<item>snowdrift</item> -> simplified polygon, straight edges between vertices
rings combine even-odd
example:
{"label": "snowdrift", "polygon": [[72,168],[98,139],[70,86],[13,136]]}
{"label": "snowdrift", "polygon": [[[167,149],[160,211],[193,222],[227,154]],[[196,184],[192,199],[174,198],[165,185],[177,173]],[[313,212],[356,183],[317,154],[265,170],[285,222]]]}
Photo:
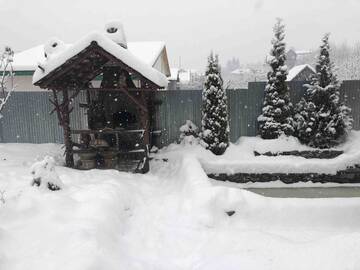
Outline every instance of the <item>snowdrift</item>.
{"label": "snowdrift", "polygon": [[[30,186],[31,178],[29,173],[31,164],[36,160],[52,152],[55,157],[61,152],[56,145],[24,145],[22,158],[13,145],[0,145],[1,152],[0,167],[0,190],[5,190],[5,203],[0,203],[0,270],[35,269],[68,269],[72,270],[95,269],[157,269],[279,269],[359,269],[360,235],[360,199],[281,199],[267,198],[239,189],[211,184],[197,158],[192,154],[179,155],[166,163],[153,161],[151,174],[143,175],[123,173],[112,170],[77,171],[57,166],[56,170],[63,184],[63,189],[55,192]],[[225,213],[230,210],[236,212],[231,218]]]}
{"label": "snowdrift", "polygon": [[200,161],[207,174],[218,174],[255,173],[306,173],[335,174],[339,171],[344,170],[349,166],[360,164],[360,131],[352,131],[346,143],[334,149],[339,150],[343,150],[344,154],[332,159],[308,159],[298,156],[277,156],[273,157],[263,156],[255,156],[254,151],[261,153],[269,152],[304,151],[313,149],[299,143],[297,139],[293,137],[282,137],[272,140],[264,140],[258,137],[241,137],[238,142],[229,146],[224,155],[220,156],[214,155],[207,151],[198,143],[197,145],[191,144],[173,144],[160,150],[162,151],[155,157],[160,158],[174,159],[179,155],[190,153],[197,157]]}

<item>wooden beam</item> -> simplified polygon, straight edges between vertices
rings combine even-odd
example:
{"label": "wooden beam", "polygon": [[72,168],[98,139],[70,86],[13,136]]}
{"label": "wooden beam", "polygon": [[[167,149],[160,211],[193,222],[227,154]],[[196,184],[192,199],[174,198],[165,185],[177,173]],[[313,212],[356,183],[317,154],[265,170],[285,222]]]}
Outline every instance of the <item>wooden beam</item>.
{"label": "wooden beam", "polygon": [[[101,88],[82,88],[81,90],[98,91],[123,91],[124,88],[106,88],[108,87],[103,88],[99,87]],[[129,92],[157,92],[160,90],[155,90],[147,88],[141,89],[143,88],[127,88],[125,89]]]}
{"label": "wooden beam", "polygon": [[121,89],[123,90],[119,90],[121,91],[135,103],[135,105],[137,105],[142,111],[147,112],[148,112],[148,110],[146,106],[146,105],[143,104],[137,99],[129,93],[126,89]]}
{"label": "wooden beam", "polygon": [[90,42],[92,43],[81,52],[77,55],[69,59],[63,64],[51,72],[39,81],[34,84],[42,88],[51,88],[50,86],[53,81],[65,74],[69,72],[75,63],[78,63],[84,60],[89,56],[88,52],[94,50],[97,46],[98,48],[97,42]]}

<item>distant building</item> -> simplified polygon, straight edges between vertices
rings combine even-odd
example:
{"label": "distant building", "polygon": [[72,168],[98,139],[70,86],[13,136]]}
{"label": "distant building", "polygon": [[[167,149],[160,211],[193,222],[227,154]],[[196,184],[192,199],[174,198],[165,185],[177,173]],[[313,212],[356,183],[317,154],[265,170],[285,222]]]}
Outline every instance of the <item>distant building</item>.
{"label": "distant building", "polygon": [[316,73],[314,69],[314,68],[307,64],[303,64],[305,65],[301,65],[295,66],[289,70],[288,76],[287,77],[287,81],[310,81],[312,76]]}
{"label": "distant building", "polygon": [[233,74],[250,74],[254,72],[250,69],[248,68],[247,68],[238,68],[234,70],[230,73]]}
{"label": "distant building", "polygon": [[172,75],[168,78],[169,82],[168,90],[193,90],[202,89],[202,86],[204,82],[204,75],[193,69],[171,68],[170,67],[171,74]]}
{"label": "distant building", "polygon": [[286,63],[289,69],[290,69],[297,65],[302,64],[308,64],[310,63],[306,63],[311,56],[312,55],[312,51],[308,50],[299,50],[291,49],[287,52],[286,57]]}

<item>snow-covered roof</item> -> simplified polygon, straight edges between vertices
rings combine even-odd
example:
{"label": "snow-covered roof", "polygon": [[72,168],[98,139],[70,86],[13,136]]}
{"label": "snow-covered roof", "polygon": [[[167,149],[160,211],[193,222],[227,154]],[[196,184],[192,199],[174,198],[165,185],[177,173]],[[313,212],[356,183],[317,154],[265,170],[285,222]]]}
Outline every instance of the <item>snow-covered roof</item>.
{"label": "snow-covered roof", "polygon": [[[128,42],[127,45],[130,52],[138,58],[150,65],[153,66],[158,58],[165,47],[165,43],[161,41],[150,41],[148,42]],[[39,45],[20,52],[15,53],[14,56],[13,67],[15,71],[33,71],[36,69],[38,62],[45,62],[44,49],[44,45]],[[67,47],[69,47],[73,44],[66,44]]]}
{"label": "snow-covered roof", "polygon": [[36,68],[38,62],[42,62],[45,60],[44,51],[44,45],[40,45],[14,54],[13,63],[13,69],[16,71],[34,71]]}
{"label": "snow-covered roof", "polygon": [[313,52],[309,50],[297,50],[294,52],[298,55],[300,55],[309,54]]}
{"label": "snow-covered roof", "polygon": [[166,76],[154,68],[148,63],[132,53],[131,51],[120,46],[104,34],[96,32],[93,32],[74,44],[68,47],[63,51],[55,56],[40,63],[41,68],[37,67],[33,76],[33,82],[34,84],[39,81],[68,60],[81,52],[93,42],[97,42],[98,45],[107,52],[115,57],[133,69],[152,82],[161,87],[166,87],[168,83]]}
{"label": "snow-covered roof", "polygon": [[151,41],[147,42],[128,42],[128,50],[140,59],[152,66],[154,65],[164,49],[165,49],[165,43],[161,41]]}
{"label": "snow-covered roof", "polygon": [[251,73],[251,70],[248,68],[238,68],[234,70],[230,73],[233,74],[242,74]]}
{"label": "snow-covered roof", "polygon": [[300,73],[306,68],[310,68],[313,72],[315,72],[314,68],[308,64],[304,64],[302,65],[294,66],[293,68],[289,70],[287,77],[287,81],[291,81]]}

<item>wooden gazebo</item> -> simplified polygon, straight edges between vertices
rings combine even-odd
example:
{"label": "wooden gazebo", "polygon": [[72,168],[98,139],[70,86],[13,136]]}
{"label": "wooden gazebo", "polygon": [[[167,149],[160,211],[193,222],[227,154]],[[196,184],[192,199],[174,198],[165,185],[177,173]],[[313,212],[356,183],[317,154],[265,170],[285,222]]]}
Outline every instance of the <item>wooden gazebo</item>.
{"label": "wooden gazebo", "polygon": [[[93,33],[72,46],[51,55],[45,63],[39,65],[34,75],[33,83],[44,89],[50,89],[53,93],[53,97],[50,101],[54,106],[53,112],[57,113],[59,124],[63,127],[66,159],[66,166],[83,169],[100,168],[114,168],[122,170],[147,172],[148,168],[148,150],[150,146],[150,134],[152,130],[152,118],[154,102],[154,92],[166,86],[167,80],[165,76],[130,53],[126,48],[126,44],[120,44],[115,41],[105,34]],[[81,91],[85,92],[86,102],[79,105],[85,109],[88,119],[88,129],[72,130],[70,126],[70,115],[73,110],[73,103],[75,98]],[[75,164],[74,162],[74,154],[78,154],[80,161]],[[49,45],[55,48],[61,45],[56,41]],[[79,139],[76,143],[72,140],[75,136]],[[118,29],[110,29],[111,34]]]}

